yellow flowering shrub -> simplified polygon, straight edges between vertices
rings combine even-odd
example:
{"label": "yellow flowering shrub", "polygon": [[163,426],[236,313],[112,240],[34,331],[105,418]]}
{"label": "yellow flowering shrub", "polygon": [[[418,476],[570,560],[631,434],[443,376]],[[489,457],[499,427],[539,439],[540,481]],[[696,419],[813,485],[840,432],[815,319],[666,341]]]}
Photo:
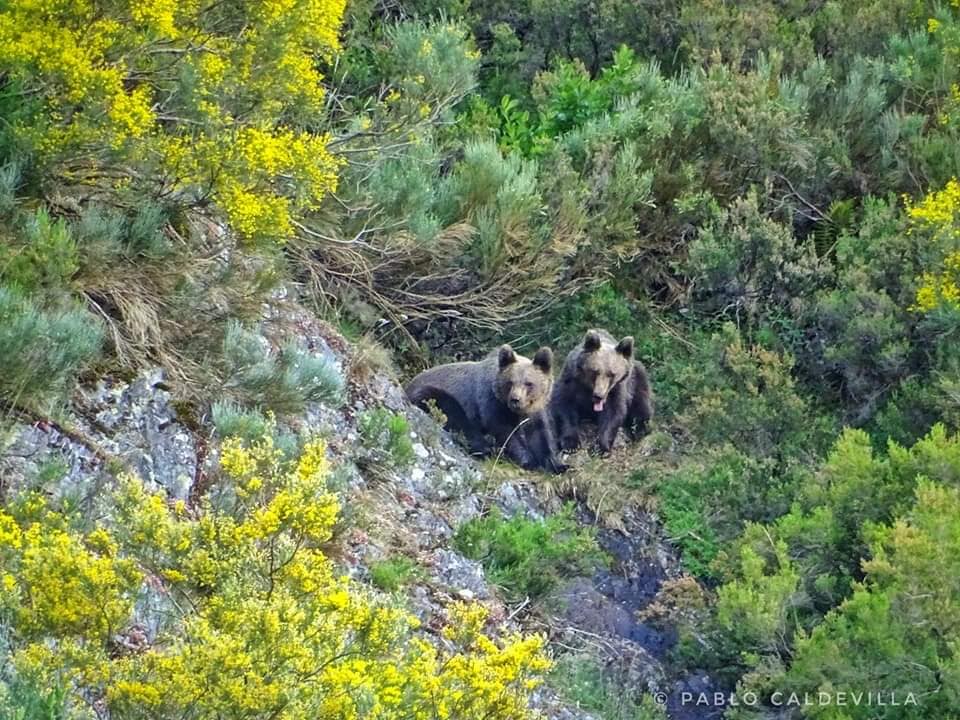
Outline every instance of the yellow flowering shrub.
{"label": "yellow flowering shrub", "polygon": [[[325,483],[330,469],[323,441],[310,441],[296,461],[285,461],[269,435],[249,445],[227,439],[220,453],[222,480],[201,506],[192,508],[147,491],[136,477],[122,478],[109,523],[85,533],[68,529],[72,521],[56,512],[34,509],[29,513],[0,513],[0,555],[2,559],[0,623],[12,628],[12,666],[20,677],[35,683],[58,682],[68,688],[73,704],[102,703],[118,718],[200,719],[233,717],[298,720],[307,717],[338,718],[493,720],[530,717],[527,697],[549,666],[540,636],[512,636],[497,642],[483,633],[487,611],[478,605],[453,605],[447,629],[432,640],[416,633],[418,619],[341,575],[324,551],[338,517],[339,501]],[[148,589],[168,602],[158,632],[138,645],[118,641],[134,632],[133,602]]]}
{"label": "yellow flowering shrub", "polygon": [[940,269],[922,274],[912,310],[928,313],[939,308],[949,308],[960,311],[960,182],[953,178],[942,190],[930,192],[916,205],[906,200],[907,213],[913,224],[912,231],[919,229],[927,232],[935,249],[940,249],[945,254]]}
{"label": "yellow flowering shrub", "polygon": [[162,0],[99,2],[92,0],[23,0],[0,8],[0,72],[37,106],[34,118],[16,129],[22,140],[33,146],[57,175],[68,180],[147,183],[165,195],[180,194],[185,204],[216,202],[243,238],[281,241],[292,234],[292,223],[297,214],[316,207],[322,197],[336,188],[340,160],[328,150],[329,136],[312,130],[323,111],[324,91],[319,66],[336,53],[345,0],[260,0],[239,4]]}

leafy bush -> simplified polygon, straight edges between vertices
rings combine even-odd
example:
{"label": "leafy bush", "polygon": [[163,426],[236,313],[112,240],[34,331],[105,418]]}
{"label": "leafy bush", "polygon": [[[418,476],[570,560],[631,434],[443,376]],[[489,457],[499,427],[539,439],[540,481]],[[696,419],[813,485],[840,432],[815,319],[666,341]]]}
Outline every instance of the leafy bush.
{"label": "leafy bush", "polygon": [[778,469],[777,464],[770,459],[752,458],[727,445],[711,452],[697,462],[691,462],[663,479],[656,488],[659,514],[672,541],[681,550],[684,567],[694,575],[709,576],[715,574],[710,565],[720,550],[738,537],[748,522],[770,522],[787,511],[803,484],[804,475],[793,468]]}
{"label": "leafy bush", "polygon": [[505,520],[496,508],[485,516],[471,520],[459,528],[454,538],[455,547],[468,557],[482,562],[491,581],[502,587],[511,598],[538,597],[547,592],[563,577],[588,572],[597,565],[605,561],[605,556],[598,547],[591,530],[578,526],[574,519],[572,506],[567,506],[563,511],[543,520],[532,520],[518,515]]}
{"label": "leafy bush", "polygon": [[[298,460],[283,461],[269,436],[247,448],[238,440],[226,440],[221,452],[222,484],[213,498],[192,509],[150,493],[136,477],[124,477],[114,499],[115,509],[94,528],[47,505],[43,497],[33,494],[0,511],[0,625],[10,630],[9,674],[31,687],[67,687],[68,702],[81,708],[104,704],[113,716],[129,718],[194,718],[202,720],[235,715],[283,720],[317,714],[341,718],[380,718],[386,714],[513,719],[529,717],[528,694],[550,664],[542,653],[542,637],[509,636],[498,642],[482,634],[487,611],[478,606],[453,606],[441,647],[411,633],[419,623],[408,613],[375,597],[339,573],[323,550],[337,520],[340,502],[327,488],[328,463],[323,442],[309,442]],[[166,607],[146,639],[133,627],[136,599],[149,592],[160,592]],[[118,642],[133,643],[137,650],[117,652]]]}
{"label": "leafy bush", "polygon": [[832,424],[800,391],[792,374],[794,358],[757,345],[749,346],[733,325],[728,323],[711,340],[700,366],[686,368],[685,387],[691,398],[690,405],[681,414],[681,421],[687,428],[694,428],[698,439],[708,444],[728,443],[750,456],[780,458],[784,464],[816,454],[820,446],[826,444]]}
{"label": "leafy bush", "polygon": [[[748,524],[741,536],[718,553],[713,567],[724,579],[717,592],[717,604],[707,633],[711,638],[714,664],[748,670],[747,683],[767,683],[769,667],[778,666],[790,673],[789,659],[812,638],[825,638],[830,626],[861,633],[866,643],[885,643],[881,637],[869,639],[875,625],[894,621],[872,615],[883,601],[864,591],[872,586],[874,569],[885,568],[885,549],[877,540],[894,536],[915,512],[934,522],[931,512],[923,516],[913,498],[939,497],[937,508],[950,503],[950,495],[960,482],[960,435],[948,435],[943,426],[935,426],[928,435],[908,449],[891,442],[885,454],[874,451],[868,434],[849,429],[840,437],[822,467],[796,488],[795,501],[789,511],[768,524]],[[845,608],[853,609],[869,601],[868,616],[858,616],[847,625],[836,617]],[[853,677],[831,665],[830,671],[818,676],[822,680]],[[927,651],[902,647],[919,659]],[[802,675],[811,673],[815,663],[798,670]],[[929,488],[946,488],[940,496]],[[851,690],[858,684],[850,679]],[[890,641],[899,642],[895,633]]]}
{"label": "leafy bush", "polygon": [[812,242],[798,242],[789,229],[761,212],[756,191],[746,197],[735,201],[730,208],[703,229],[690,245],[689,268],[697,295],[711,312],[746,323],[759,323],[774,313],[774,308],[779,308],[799,317],[803,310],[799,304],[816,292],[826,279],[826,269],[818,258]]}

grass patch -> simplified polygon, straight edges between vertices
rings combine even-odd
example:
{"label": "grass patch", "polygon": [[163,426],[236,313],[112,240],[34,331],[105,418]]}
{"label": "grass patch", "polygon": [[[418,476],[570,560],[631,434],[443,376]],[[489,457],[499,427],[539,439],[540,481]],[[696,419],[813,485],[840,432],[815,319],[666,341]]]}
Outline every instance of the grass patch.
{"label": "grass patch", "polygon": [[581,709],[589,712],[602,720],[666,720],[665,710],[646,693],[637,697],[626,689],[622,683],[607,675],[599,662],[591,656],[583,654],[565,654],[557,660],[550,675],[550,683],[566,701]]}
{"label": "grass patch", "polygon": [[490,580],[502,588],[510,599],[535,598],[547,593],[561,578],[588,573],[608,558],[598,546],[592,529],[579,527],[574,519],[572,505],[566,505],[562,511],[543,520],[534,520],[519,516],[504,518],[497,508],[482,518],[476,518],[461,526],[454,538],[454,546],[467,557],[482,562]]}
{"label": "grass patch", "polygon": [[407,556],[396,556],[373,563],[370,567],[370,580],[375,587],[386,592],[397,592],[418,579],[422,574],[417,564]]}

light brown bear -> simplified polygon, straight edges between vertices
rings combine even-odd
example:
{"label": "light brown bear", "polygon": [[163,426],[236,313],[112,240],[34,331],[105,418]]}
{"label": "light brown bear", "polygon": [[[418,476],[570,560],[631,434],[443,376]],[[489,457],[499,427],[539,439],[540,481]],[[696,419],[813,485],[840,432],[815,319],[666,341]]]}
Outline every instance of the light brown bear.
{"label": "light brown bear", "polygon": [[432,400],[446,416],[446,430],[463,433],[471,453],[485,456],[503,450],[506,456],[524,468],[561,472],[567,468],[560,462],[547,410],[553,384],[552,368],[553,354],[549,347],[540,348],[531,360],[515,353],[509,345],[503,345],[497,352],[480,361],[445,364],[426,370],[415,377],[407,386],[406,393],[410,401],[427,410]]}
{"label": "light brown bear", "polygon": [[581,345],[568,354],[550,400],[550,414],[561,449],[574,451],[580,444],[580,426],[587,420],[598,424],[598,444],[602,453],[609,452],[620,428],[624,427],[633,439],[645,434],[653,412],[649,379],[644,365],[633,358],[634,342],[632,337],[625,337],[618,342],[607,331],[594,329],[587,332]]}

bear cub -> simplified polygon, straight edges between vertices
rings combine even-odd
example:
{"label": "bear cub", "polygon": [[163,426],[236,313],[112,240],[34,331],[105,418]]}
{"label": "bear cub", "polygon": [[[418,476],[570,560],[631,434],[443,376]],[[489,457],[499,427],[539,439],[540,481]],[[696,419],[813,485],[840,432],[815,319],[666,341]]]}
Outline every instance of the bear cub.
{"label": "bear cub", "polygon": [[408,400],[426,410],[432,400],[447,417],[445,428],[450,431],[463,433],[471,453],[485,456],[498,452],[503,446],[505,456],[526,469],[543,469],[553,473],[563,472],[566,468],[560,461],[547,410],[553,384],[552,368],[554,355],[548,347],[539,348],[532,360],[517,354],[509,345],[503,345],[497,352],[480,361],[451,363],[431,368],[417,375],[406,387]]}
{"label": "bear cub", "polygon": [[554,388],[550,403],[550,412],[561,449],[574,450],[580,446],[580,424],[585,421],[597,422],[598,428],[598,444],[602,453],[609,453],[620,427],[624,427],[633,440],[645,433],[653,412],[648,374],[643,364],[633,358],[634,342],[632,337],[625,337],[618,342],[605,330],[589,330],[584,337],[582,344],[568,354],[558,381]]}

